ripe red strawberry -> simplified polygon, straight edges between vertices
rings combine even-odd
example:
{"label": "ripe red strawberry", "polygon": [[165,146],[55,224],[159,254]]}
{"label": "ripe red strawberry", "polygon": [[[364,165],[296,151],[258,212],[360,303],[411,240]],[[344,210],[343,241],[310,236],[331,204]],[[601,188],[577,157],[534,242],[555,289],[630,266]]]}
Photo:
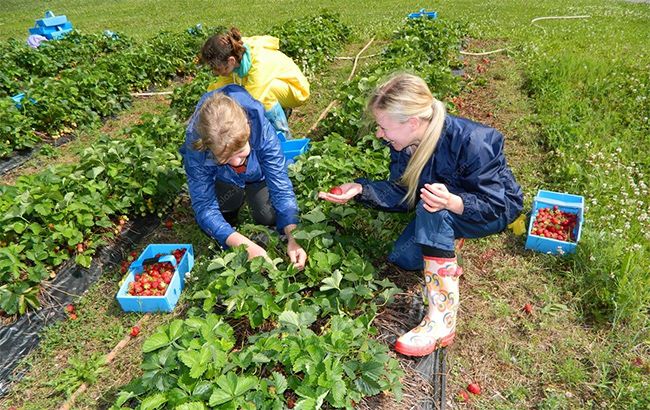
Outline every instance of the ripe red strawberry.
{"label": "ripe red strawberry", "polygon": [[65,308],[66,312],[70,313],[70,314],[75,312],[75,308],[74,305],[70,304],[67,304]]}
{"label": "ripe red strawberry", "polygon": [[171,230],[172,229],[174,224],[172,220],[170,219],[169,219],[165,221],[165,227],[169,230]]}
{"label": "ripe red strawberry", "polygon": [[531,314],[533,310],[533,307],[531,303],[526,303],[522,308],[523,311],[528,314]]}
{"label": "ripe red strawberry", "polygon": [[70,320],[77,320],[78,317],[77,317],[76,313],[70,313],[69,316]]}
{"label": "ripe red strawberry", "polygon": [[335,195],[341,195],[343,194],[343,190],[338,186],[337,186],[330,188],[329,193]]}
{"label": "ripe red strawberry", "polygon": [[130,336],[132,337],[136,337],[138,336],[140,332],[140,328],[137,326],[133,326],[130,332]]}
{"label": "ripe red strawberry", "polygon": [[480,386],[476,383],[471,383],[467,386],[467,390],[471,393],[476,395],[480,395],[481,394],[481,390]]}
{"label": "ripe red strawberry", "polygon": [[469,395],[466,390],[460,390],[457,395],[457,399],[462,402],[468,402],[470,398],[469,399]]}

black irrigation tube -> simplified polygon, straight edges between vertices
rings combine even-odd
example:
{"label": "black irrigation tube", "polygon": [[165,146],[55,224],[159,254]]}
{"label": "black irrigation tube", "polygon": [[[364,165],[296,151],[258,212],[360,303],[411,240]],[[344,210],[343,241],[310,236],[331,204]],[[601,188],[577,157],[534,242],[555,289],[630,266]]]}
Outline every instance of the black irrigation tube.
{"label": "black irrigation tube", "polygon": [[[34,147],[30,149],[14,151],[10,157],[2,159],[0,159],[0,177],[14,169],[19,167],[38,153],[42,146],[48,143],[41,142]],[[57,147],[65,144],[75,139],[74,135],[68,134],[54,140],[52,144],[48,144]]]}
{"label": "black irrigation tube", "polygon": [[10,388],[11,384],[21,379],[30,368],[24,367],[15,370],[20,360],[39,344],[39,332],[47,326],[66,318],[63,306],[74,301],[102,276],[105,268],[111,269],[122,261],[127,249],[138,243],[146,236],[152,233],[160,224],[160,219],[154,215],[136,218],[129,228],[121,234],[117,241],[110,245],[100,248],[88,269],[81,267],[70,260],[62,265],[53,281],[43,282],[49,289],[50,298],[43,302],[43,307],[36,311],[31,311],[22,316],[14,323],[0,328],[0,397],[6,395]]}
{"label": "black irrigation tube", "polygon": [[433,396],[423,400],[421,408],[427,410],[444,410],[446,405],[447,351],[445,347],[438,349],[429,355],[421,359],[416,366],[415,370],[430,383],[433,389]]}

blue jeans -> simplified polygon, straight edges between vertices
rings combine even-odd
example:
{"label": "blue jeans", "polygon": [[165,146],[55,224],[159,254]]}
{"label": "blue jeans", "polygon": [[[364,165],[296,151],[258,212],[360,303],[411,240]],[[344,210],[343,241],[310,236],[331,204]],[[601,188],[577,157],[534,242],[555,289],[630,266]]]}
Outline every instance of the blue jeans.
{"label": "blue jeans", "polygon": [[465,220],[460,216],[446,210],[431,213],[425,210],[421,201],[417,206],[415,219],[410,222],[396,241],[387,260],[406,270],[419,270],[424,268],[422,249],[422,245],[447,251],[454,251],[454,239],[459,238],[478,238],[497,233],[505,229],[507,225],[507,217],[504,213],[498,220],[485,224],[479,224]]}

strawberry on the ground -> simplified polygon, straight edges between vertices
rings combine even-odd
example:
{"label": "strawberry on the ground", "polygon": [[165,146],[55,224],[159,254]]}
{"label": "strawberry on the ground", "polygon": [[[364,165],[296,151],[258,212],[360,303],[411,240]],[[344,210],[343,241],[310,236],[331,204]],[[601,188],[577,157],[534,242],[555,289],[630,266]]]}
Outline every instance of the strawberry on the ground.
{"label": "strawberry on the ground", "polygon": [[533,307],[531,303],[526,303],[522,308],[523,311],[528,314],[531,314],[533,310]]}
{"label": "strawberry on the ground", "polygon": [[70,320],[77,320],[77,318],[78,318],[76,313],[70,313],[69,316]]}
{"label": "strawberry on the ground", "polygon": [[75,308],[74,305],[70,304],[67,304],[65,308],[66,312],[70,313],[74,313],[75,312]]}
{"label": "strawberry on the ground", "polygon": [[133,326],[130,332],[130,336],[132,337],[136,337],[138,336],[140,332],[140,328],[137,326]]}
{"label": "strawberry on the ground", "polygon": [[467,386],[467,390],[471,393],[476,395],[480,395],[481,394],[481,390],[480,386],[476,383],[471,383]]}
{"label": "strawberry on the ground", "polygon": [[466,390],[460,390],[457,395],[457,399],[460,401],[464,402],[468,402],[469,400],[469,395]]}

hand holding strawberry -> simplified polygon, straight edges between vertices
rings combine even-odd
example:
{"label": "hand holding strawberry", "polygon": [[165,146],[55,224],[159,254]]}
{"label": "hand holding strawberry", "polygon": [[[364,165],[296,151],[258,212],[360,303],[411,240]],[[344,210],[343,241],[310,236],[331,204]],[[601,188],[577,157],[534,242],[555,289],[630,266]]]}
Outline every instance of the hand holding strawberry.
{"label": "hand holding strawberry", "polygon": [[360,184],[352,182],[353,183],[345,183],[339,186],[332,187],[327,193],[322,191],[318,193],[318,198],[331,202],[339,204],[344,204],[357,195],[361,193],[363,188]]}

